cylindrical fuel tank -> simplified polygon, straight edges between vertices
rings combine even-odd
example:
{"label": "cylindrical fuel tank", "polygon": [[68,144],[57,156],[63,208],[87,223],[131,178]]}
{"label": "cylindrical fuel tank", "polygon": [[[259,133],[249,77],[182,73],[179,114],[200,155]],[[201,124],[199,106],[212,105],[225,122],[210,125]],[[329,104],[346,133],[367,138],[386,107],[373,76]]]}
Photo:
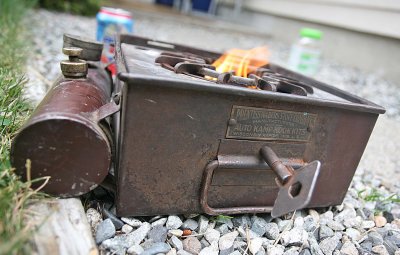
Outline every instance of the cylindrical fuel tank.
{"label": "cylindrical fuel tank", "polygon": [[28,158],[31,162],[31,178],[50,176],[50,180],[43,190],[50,194],[64,197],[80,195],[93,189],[102,182],[108,173],[112,157],[112,142],[109,128],[100,122],[100,118],[104,117],[104,106],[110,102],[111,90],[111,80],[109,76],[102,68],[93,65],[89,68],[87,78],[75,79],[68,79],[62,78],[58,79],[42,101],[37,107],[30,118],[21,129],[13,141],[11,151],[11,162],[19,175],[26,179],[27,170],[25,166]]}

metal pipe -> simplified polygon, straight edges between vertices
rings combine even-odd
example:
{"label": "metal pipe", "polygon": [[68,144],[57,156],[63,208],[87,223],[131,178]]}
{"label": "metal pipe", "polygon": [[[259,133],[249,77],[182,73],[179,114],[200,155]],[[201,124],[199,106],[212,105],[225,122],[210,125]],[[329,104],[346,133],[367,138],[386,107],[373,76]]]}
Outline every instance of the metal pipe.
{"label": "metal pipe", "polygon": [[[89,68],[87,78],[73,79],[60,78],[57,80],[14,139],[11,150],[11,161],[17,173],[25,179],[27,170],[31,171],[32,178],[50,176],[50,180],[43,190],[48,193],[60,196],[76,196],[90,191],[103,181],[107,174],[111,163],[112,153],[112,140],[107,122],[100,119],[105,116],[106,108],[111,98],[111,80],[107,72],[99,66],[92,65]],[[26,169],[25,165],[28,158],[31,162],[31,169]]]}
{"label": "metal pipe", "polygon": [[267,146],[265,146],[261,148],[260,153],[263,158],[275,173],[277,176],[282,185],[285,185],[289,179],[293,176],[293,171],[289,167],[285,166],[279,158],[271,148]]}

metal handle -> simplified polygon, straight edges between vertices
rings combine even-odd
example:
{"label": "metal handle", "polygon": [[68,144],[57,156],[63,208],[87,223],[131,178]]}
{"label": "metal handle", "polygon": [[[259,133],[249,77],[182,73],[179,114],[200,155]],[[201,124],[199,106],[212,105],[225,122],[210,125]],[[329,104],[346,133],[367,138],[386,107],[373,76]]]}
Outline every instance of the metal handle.
{"label": "metal handle", "polygon": [[[238,207],[216,208],[209,206],[208,201],[208,192],[211,184],[214,171],[220,166],[218,160],[214,160],[207,165],[204,172],[203,183],[200,198],[200,203],[204,212],[211,215],[226,214],[255,213],[262,213],[271,212],[272,217],[278,217],[289,212],[306,207],[309,203],[318,177],[321,164],[319,161],[314,161],[295,171],[290,167],[284,165],[270,147],[264,146],[260,151],[260,153],[266,162],[277,175],[281,183],[279,192],[273,207],[271,206],[260,206]],[[234,161],[229,164],[231,165],[235,165]]]}

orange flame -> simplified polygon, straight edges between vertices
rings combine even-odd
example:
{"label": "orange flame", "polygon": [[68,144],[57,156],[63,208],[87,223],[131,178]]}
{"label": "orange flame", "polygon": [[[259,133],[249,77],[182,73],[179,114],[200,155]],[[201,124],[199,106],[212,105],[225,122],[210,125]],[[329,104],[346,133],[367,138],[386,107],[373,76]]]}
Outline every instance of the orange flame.
{"label": "orange flame", "polygon": [[249,73],[255,72],[257,68],[268,64],[269,50],[264,46],[262,47],[257,47],[249,50],[237,49],[231,49],[225,53],[212,64],[212,65],[216,67],[216,71],[221,72],[227,72],[234,71],[237,76],[247,77]]}

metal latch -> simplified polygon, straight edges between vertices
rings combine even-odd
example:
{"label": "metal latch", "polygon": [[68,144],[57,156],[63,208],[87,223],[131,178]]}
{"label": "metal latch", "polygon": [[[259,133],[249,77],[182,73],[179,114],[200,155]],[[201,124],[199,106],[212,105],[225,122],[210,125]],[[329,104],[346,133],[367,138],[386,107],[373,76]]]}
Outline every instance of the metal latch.
{"label": "metal latch", "polygon": [[217,160],[210,162],[205,169],[202,189],[201,191],[200,202],[204,212],[211,215],[226,214],[253,213],[262,213],[271,212],[272,217],[278,217],[295,210],[305,208],[309,203],[315,188],[316,183],[320,170],[321,163],[317,160],[307,164],[298,169],[294,170],[293,168],[282,163],[282,162],[271,148],[267,146],[265,146],[260,149],[260,155],[277,176],[277,180],[276,181],[279,187],[279,191],[273,207],[269,206],[238,207],[222,208],[213,208],[208,205],[208,193],[212,180],[214,170],[218,168],[224,168],[225,165],[231,167],[241,160],[232,160],[232,162],[220,162]]}

